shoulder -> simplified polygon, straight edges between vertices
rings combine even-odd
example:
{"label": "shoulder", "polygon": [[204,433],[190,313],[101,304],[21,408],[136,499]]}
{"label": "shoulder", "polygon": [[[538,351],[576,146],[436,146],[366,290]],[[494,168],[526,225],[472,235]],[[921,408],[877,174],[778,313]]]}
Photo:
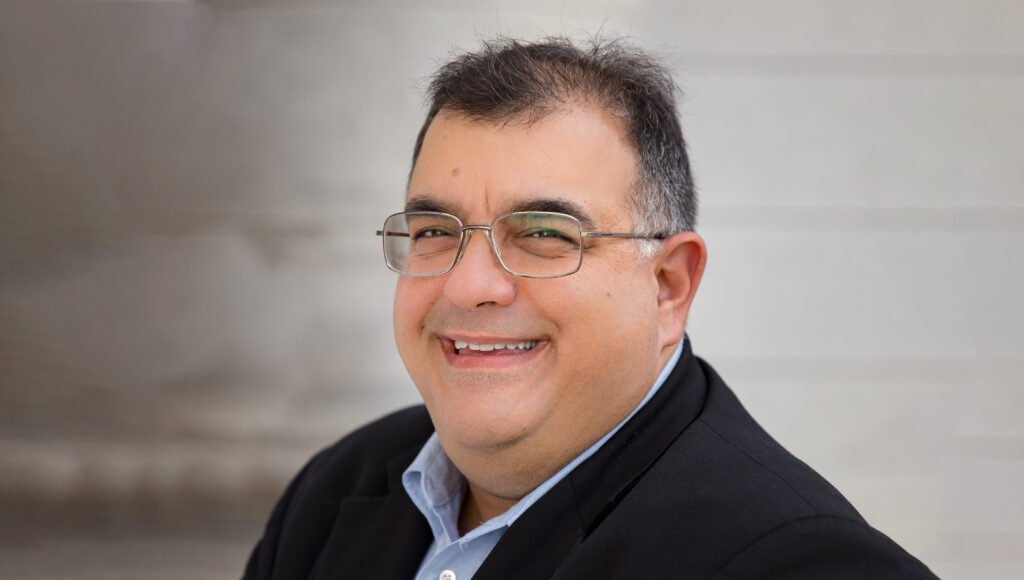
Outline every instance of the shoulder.
{"label": "shoulder", "polygon": [[391,413],[356,429],[319,453],[315,459],[325,460],[340,456],[355,454],[362,456],[386,456],[391,455],[417,443],[422,444],[433,431],[433,427],[424,405],[415,405]]}
{"label": "shoulder", "polygon": [[840,580],[906,578],[932,579],[936,577],[923,564],[883,534],[863,522],[827,516],[816,516],[787,522],[754,540],[718,570],[713,577],[717,579],[764,578],[811,579],[827,578]]}
{"label": "shoulder", "polygon": [[[631,571],[668,578],[685,568],[696,577],[735,578],[762,578],[931,577],[926,568],[883,534],[872,528],[830,483],[780,445],[760,427],[711,368],[701,362],[707,381],[707,396],[702,410],[635,482],[634,486],[576,553],[602,562],[603,553],[613,549],[637,567]],[[836,571],[850,570],[850,574],[832,574]]]}
{"label": "shoulder", "polygon": [[326,485],[330,486],[335,494],[352,495],[383,493],[388,488],[388,476],[405,467],[391,463],[408,455],[410,461],[433,432],[433,426],[424,406],[418,405],[389,414],[358,429],[316,454],[308,463],[296,479],[300,487]]}
{"label": "shoulder", "polygon": [[[864,520],[836,489],[810,467],[790,453],[758,425],[711,367],[700,361],[706,383],[706,397],[699,412],[667,445],[662,453],[638,478],[632,495],[638,509],[655,500],[659,490],[674,490],[669,494],[660,496],[654,509],[671,508],[701,521],[703,529],[720,529],[734,537],[739,530],[758,534],[792,520],[817,516],[827,516],[859,522]],[[735,526],[746,526],[747,530],[731,529]],[[675,388],[687,388],[692,385],[679,384]],[[629,507],[628,498],[622,507]]]}
{"label": "shoulder", "polygon": [[815,516],[826,516],[863,523],[863,518],[837,489],[809,466],[789,452],[763,429],[748,413],[733,393],[710,367],[701,361],[708,379],[708,394],[705,408],[697,419],[668,450],[675,466],[695,462],[700,465],[699,478],[693,485],[715,497],[727,498],[732,502],[738,502],[753,515],[757,515],[773,523]]}

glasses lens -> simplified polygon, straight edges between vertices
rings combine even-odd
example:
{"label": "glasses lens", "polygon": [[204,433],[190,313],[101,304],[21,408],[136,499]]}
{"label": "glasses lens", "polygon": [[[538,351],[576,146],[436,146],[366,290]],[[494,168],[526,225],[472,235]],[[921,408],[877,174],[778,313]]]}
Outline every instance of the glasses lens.
{"label": "glasses lens", "polygon": [[449,269],[455,260],[460,240],[460,222],[453,216],[431,212],[407,212],[389,217],[384,224],[384,252],[387,263],[392,269],[406,274],[419,275],[429,275],[441,273]]}
{"label": "glasses lens", "polygon": [[575,272],[579,268],[582,256],[582,235],[580,223],[575,219],[566,215],[538,212],[521,212],[503,216],[494,223],[492,235],[504,265],[514,273],[529,276],[548,277],[561,276]]}

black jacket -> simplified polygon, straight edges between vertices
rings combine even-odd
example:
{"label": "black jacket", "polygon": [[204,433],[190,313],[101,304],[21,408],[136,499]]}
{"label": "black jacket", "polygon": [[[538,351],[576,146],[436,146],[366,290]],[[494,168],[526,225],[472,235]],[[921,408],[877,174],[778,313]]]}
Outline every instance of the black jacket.
{"label": "black jacket", "polygon": [[[681,360],[654,398],[593,455],[543,496],[509,528],[473,578],[684,579],[785,578],[789,579],[934,578],[925,566],[867,523],[829,483],[789,453],[760,428],[710,366],[693,356],[688,339]],[[434,429],[424,408],[420,406],[400,411],[364,427],[315,456],[290,485],[274,511],[246,569],[245,579],[412,579],[432,539],[430,528],[404,491],[400,477]]]}

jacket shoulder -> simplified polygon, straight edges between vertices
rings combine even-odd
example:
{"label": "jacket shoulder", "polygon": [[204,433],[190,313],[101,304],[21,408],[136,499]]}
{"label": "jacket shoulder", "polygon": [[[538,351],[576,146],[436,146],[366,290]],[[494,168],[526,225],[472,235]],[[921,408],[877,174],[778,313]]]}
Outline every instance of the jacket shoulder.
{"label": "jacket shoulder", "polygon": [[723,383],[711,389],[706,410],[684,435],[675,450],[701,462],[703,486],[716,494],[744,505],[769,521],[794,519],[815,516],[826,516],[862,522],[863,518],[838,490],[812,468],[788,451],[764,430],[746,411],[730,390]]}
{"label": "jacket shoulder", "polygon": [[935,579],[934,574],[922,563],[904,550],[883,534],[863,522],[825,516],[817,516],[789,522],[757,539],[716,572],[713,578],[717,580],[731,579],[784,578],[791,580],[811,580],[826,578],[838,580],[879,579]]}
{"label": "jacket shoulder", "polygon": [[[622,574],[606,574],[606,577],[677,577],[681,570],[700,578],[762,578],[933,577],[923,565],[867,523],[855,509],[828,481],[785,449],[757,424],[711,367],[700,362],[708,393],[698,416],[669,443],[662,454],[635,480],[635,484],[595,530],[578,545],[564,577],[623,567]],[[608,561],[607,553],[617,553],[616,562]]]}
{"label": "jacket shoulder", "polygon": [[300,484],[300,488],[311,486],[329,486],[337,495],[369,495],[386,492],[389,482],[388,465],[397,458],[412,454],[409,459],[419,450],[433,431],[433,426],[424,406],[418,405],[397,411],[361,427],[321,451],[314,456],[296,479]]}

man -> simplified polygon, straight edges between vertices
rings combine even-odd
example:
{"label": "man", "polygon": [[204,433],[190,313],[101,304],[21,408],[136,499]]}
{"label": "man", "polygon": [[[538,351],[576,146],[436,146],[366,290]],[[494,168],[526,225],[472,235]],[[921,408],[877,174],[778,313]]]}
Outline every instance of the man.
{"label": "man", "polygon": [[530,44],[500,40],[442,66],[430,88],[431,107],[417,141],[404,211],[387,219],[382,232],[386,264],[400,274],[393,307],[397,348],[425,403],[368,425],[316,456],[294,480],[277,506],[248,566],[246,578],[408,578],[449,580],[486,578],[932,578],[928,569],[867,523],[827,482],[780,447],[749,417],[713,369],[695,357],[683,330],[706,261],[706,246],[694,230],[695,198],[670,77],[657,63],[621,43],[596,43],[584,50],[563,39]]}

